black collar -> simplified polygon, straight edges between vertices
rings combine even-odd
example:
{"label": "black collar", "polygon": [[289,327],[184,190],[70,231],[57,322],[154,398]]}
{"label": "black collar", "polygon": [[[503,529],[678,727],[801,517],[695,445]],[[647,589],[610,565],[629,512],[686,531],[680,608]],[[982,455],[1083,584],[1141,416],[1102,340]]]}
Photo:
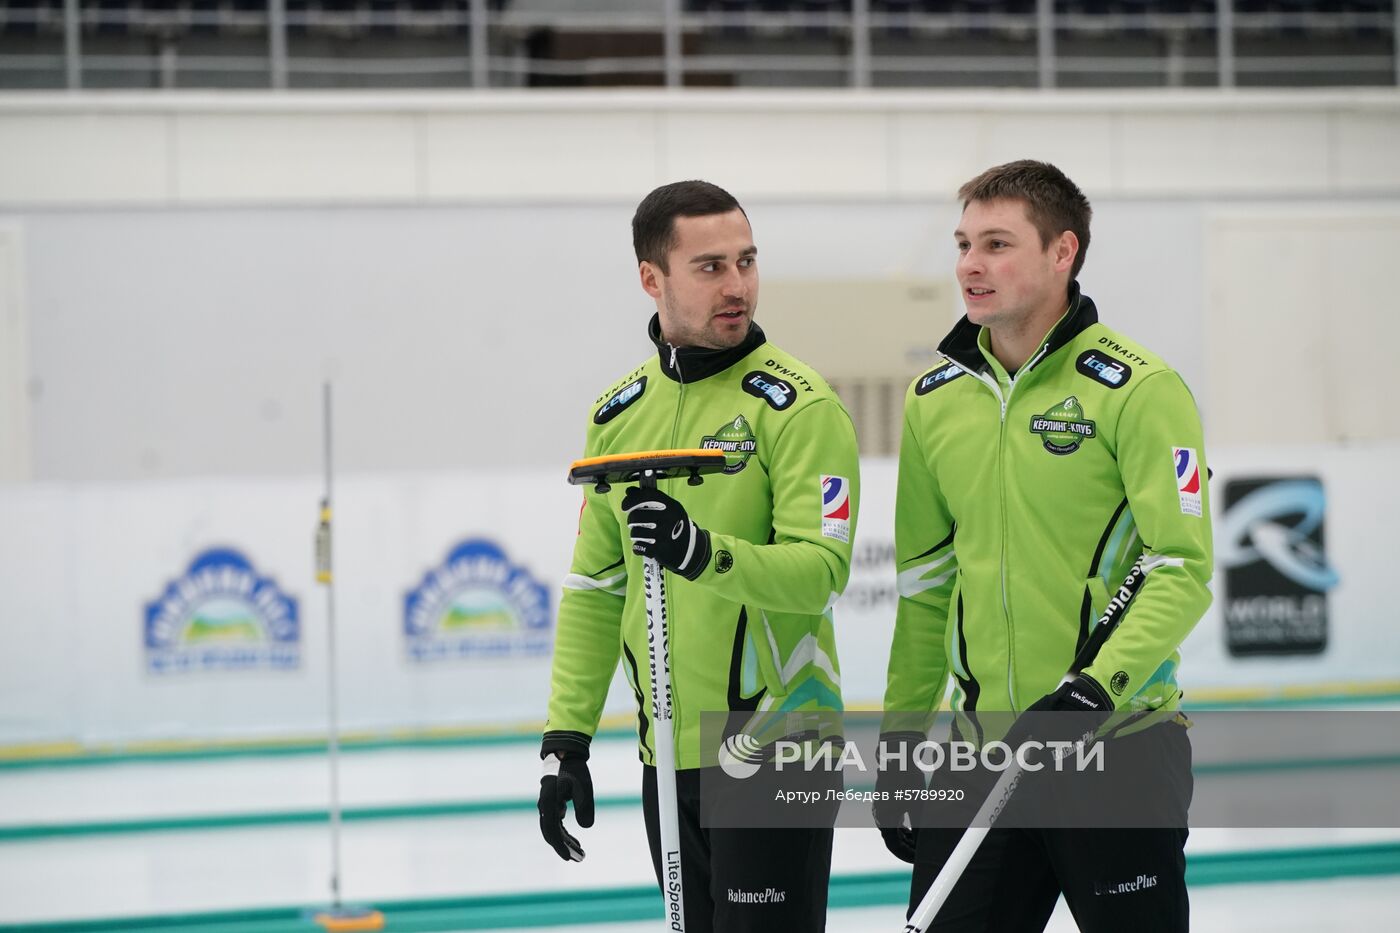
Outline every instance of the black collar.
{"label": "black collar", "polygon": [[[1077,281],[1070,284],[1069,293],[1069,311],[1048,336],[1041,352],[1032,355],[1032,359],[1038,356],[1043,359],[1067,344],[1080,333],[1099,320],[1096,307],[1090,297],[1082,295]],[[982,327],[971,322],[964,315],[937,347],[942,354],[972,372],[980,371],[986,362],[978,346],[978,339]]]}
{"label": "black collar", "polygon": [[764,333],[756,323],[751,322],[749,332],[741,343],[732,348],[716,349],[693,347],[674,348],[662,339],[660,332],[659,314],[655,314],[648,323],[648,336],[657,349],[663,373],[672,380],[685,384],[695,383],[725,370],[746,356],[767,340]]}

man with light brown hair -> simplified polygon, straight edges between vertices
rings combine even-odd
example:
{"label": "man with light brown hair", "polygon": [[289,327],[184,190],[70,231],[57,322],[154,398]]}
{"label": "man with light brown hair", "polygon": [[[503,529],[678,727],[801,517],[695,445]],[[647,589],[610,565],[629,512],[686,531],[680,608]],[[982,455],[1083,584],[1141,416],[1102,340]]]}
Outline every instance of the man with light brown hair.
{"label": "man with light brown hair", "polygon": [[[1202,427],[1192,396],[1179,375],[1153,353],[1105,326],[1077,281],[1089,242],[1090,204],[1078,187],[1052,164],[1023,160],[990,169],[962,186],[956,274],[967,313],[939,345],[946,360],[913,382],[907,393],[898,482],[896,552],[900,596],[885,699],[884,746],[922,741],[952,675],[953,738],[982,746],[1003,736],[986,714],[1056,713],[1017,718],[1007,742],[1077,738],[1054,733],[1070,712],[1089,719],[1115,760],[1132,763],[1112,777],[1132,794],[1159,802],[1156,823],[1076,823],[1077,828],[998,824],[988,834],[930,929],[940,931],[1041,931],[1062,892],[1084,932],[1186,931],[1189,913],[1183,853],[1191,788],[1190,754],[1177,679],[1178,647],[1209,605],[1212,546]],[[959,828],[935,828],[915,802],[925,781],[918,769],[881,771],[876,817],[890,851],[914,864],[910,911],[919,903],[962,835]],[[1117,627],[1090,660],[1077,659],[1093,626],[1138,561],[1148,573]]]}

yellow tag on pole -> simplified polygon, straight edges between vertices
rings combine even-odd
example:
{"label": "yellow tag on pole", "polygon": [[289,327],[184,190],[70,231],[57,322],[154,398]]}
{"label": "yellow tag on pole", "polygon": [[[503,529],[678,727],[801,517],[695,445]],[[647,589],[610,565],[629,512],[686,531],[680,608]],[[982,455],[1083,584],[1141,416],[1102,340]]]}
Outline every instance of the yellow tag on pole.
{"label": "yellow tag on pole", "polygon": [[316,581],[321,584],[329,585],[332,581],[331,526],[331,509],[328,503],[323,500],[320,513],[320,517],[315,540],[315,557]]}

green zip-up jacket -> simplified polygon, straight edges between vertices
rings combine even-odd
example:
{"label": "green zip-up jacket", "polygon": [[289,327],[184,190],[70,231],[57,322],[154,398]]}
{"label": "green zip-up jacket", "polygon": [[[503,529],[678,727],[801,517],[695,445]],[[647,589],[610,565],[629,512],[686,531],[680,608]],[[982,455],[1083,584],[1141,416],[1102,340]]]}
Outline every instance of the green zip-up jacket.
{"label": "green zip-up jacket", "polygon": [[[893,713],[933,713],[952,674],[954,713],[988,710],[1019,712],[1056,688],[1113,593],[1142,553],[1152,569],[1118,627],[1085,671],[1139,728],[1168,717],[1179,704],[1177,649],[1211,602],[1212,547],[1206,461],[1199,415],[1185,383],[1160,358],[1099,322],[1095,305],[1072,285],[1069,308],[1036,352],[1012,378],[992,355],[987,332],[964,317],[939,346],[947,360],[912,383],[907,393],[898,479],[896,541],[899,600],[884,708]],[[970,737],[978,727],[966,716],[957,716],[960,730]],[[922,717],[893,722],[887,715],[886,729],[907,728]]]}
{"label": "green zip-up jacket", "polygon": [[[727,453],[728,467],[694,487],[679,479],[660,483],[711,536],[712,561],[695,581],[666,572],[678,769],[714,764],[716,749],[700,752],[700,711],[753,711],[755,720],[775,721],[795,712],[842,710],[832,606],[847,583],[859,498],[857,446],[850,417],[831,388],[807,365],[771,345],[756,324],[742,344],[729,350],[675,349],[661,341],[655,316],[649,330],[658,352],[599,396],[591,412],[584,454],[589,457],[670,448],[719,448]],[[636,697],[641,759],[654,764],[642,558],[633,553],[621,504],[624,488],[616,485],[607,495],[587,486],[572,563],[560,604],[547,724],[541,751],[587,751],[619,659]]]}

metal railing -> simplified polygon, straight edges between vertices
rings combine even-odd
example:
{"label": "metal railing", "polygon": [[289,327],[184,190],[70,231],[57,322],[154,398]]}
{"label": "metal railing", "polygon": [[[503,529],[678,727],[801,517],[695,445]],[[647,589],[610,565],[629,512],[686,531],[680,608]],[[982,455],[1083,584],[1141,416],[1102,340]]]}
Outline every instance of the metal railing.
{"label": "metal railing", "polygon": [[[1103,85],[1119,79],[1170,86],[1267,83],[1270,77],[1300,85],[1311,81],[1400,85],[1400,0],[1350,9],[1303,9],[1296,3],[1234,7],[1237,0],[1215,0],[1214,9],[1150,9],[1139,3],[1093,13],[1044,0],[1017,12],[894,9],[862,0],[822,9],[682,9],[681,0],[652,0],[647,8],[583,11],[567,5],[552,9],[474,0],[443,4],[356,2],[323,7],[319,2],[271,0],[262,8],[223,1],[107,4],[33,3],[0,7],[0,85],[85,87],[118,84],[164,87],[236,85],[281,88],[346,81],[360,86],[437,84],[481,88],[570,83],[680,86],[715,83],[772,85],[782,79],[810,86],[924,86],[996,84],[1049,88],[1094,77]],[[563,36],[591,38],[600,51],[590,54],[541,48],[540,39]],[[1116,48],[1125,36],[1135,41],[1128,52]],[[1332,47],[1312,52],[1319,37]],[[620,51],[597,37],[616,39]]]}

